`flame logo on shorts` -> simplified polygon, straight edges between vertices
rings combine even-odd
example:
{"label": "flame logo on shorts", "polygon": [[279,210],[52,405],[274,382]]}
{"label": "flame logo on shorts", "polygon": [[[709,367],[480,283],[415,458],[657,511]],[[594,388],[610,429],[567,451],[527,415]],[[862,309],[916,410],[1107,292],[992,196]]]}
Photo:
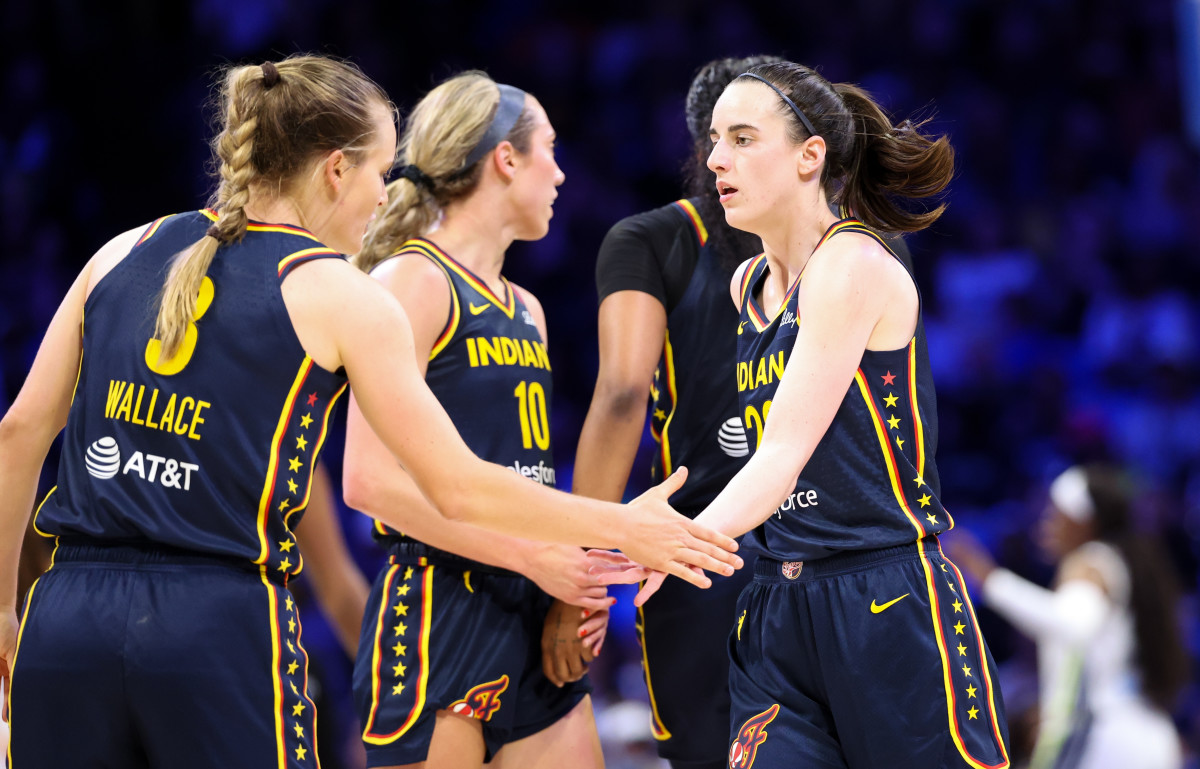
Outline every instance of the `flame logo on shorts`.
{"label": "flame logo on shorts", "polygon": [[507,689],[509,682],[509,677],[505,675],[499,679],[472,687],[463,698],[451,704],[447,708],[450,712],[484,721],[488,721],[501,706],[500,695]]}
{"label": "flame logo on shorts", "polygon": [[780,706],[776,704],[765,711],[747,720],[740,729],[736,741],[732,744],[729,754],[729,769],[750,769],[753,765],[758,747],[767,739],[768,735],[765,728],[778,714]]}

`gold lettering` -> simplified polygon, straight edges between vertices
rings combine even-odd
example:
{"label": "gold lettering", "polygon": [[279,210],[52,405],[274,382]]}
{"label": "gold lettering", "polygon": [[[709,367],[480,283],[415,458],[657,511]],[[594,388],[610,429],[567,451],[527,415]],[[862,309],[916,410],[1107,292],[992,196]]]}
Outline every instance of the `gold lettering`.
{"label": "gold lettering", "polygon": [[158,427],[163,430],[172,430],[174,415],[175,417],[176,399],[176,394],[171,394],[165,408]]}
{"label": "gold lettering", "polygon": [[741,392],[749,389],[749,368],[747,363],[743,362],[738,362],[736,367],[737,371],[737,375],[738,391]]}
{"label": "gold lettering", "polygon": [[188,431],[188,426],[184,419],[185,415],[190,403],[193,411],[195,407],[195,400],[189,396],[185,396],[180,403],[179,411],[173,429],[176,435],[183,435]]}
{"label": "gold lettering", "polygon": [[138,385],[138,392],[130,420],[133,424],[144,425],[144,421],[139,418],[140,407],[144,392],[144,385]]}
{"label": "gold lettering", "polygon": [[541,342],[536,342],[535,340],[534,345],[537,354],[540,367],[550,371],[551,368],[545,345]]}
{"label": "gold lettering", "polygon": [[492,337],[490,344],[484,337],[478,337],[477,341],[480,360],[480,365],[485,366],[489,365],[489,356],[495,359],[496,364],[503,364],[503,359],[499,341],[497,337]]}
{"label": "gold lettering", "polygon": [[502,348],[504,357],[503,362],[506,365],[513,365],[520,362],[520,349],[516,342],[509,338],[503,337],[499,340]]}
{"label": "gold lettering", "polygon": [[766,360],[760,358],[758,364],[754,386],[755,388],[767,384],[766,365]]}
{"label": "gold lettering", "polygon": [[153,389],[150,403],[148,407],[148,411],[145,420],[145,424],[148,428],[157,429],[159,425],[153,421],[154,408],[159,390]]}
{"label": "gold lettering", "polygon": [[520,339],[522,358],[522,366],[538,368],[538,360],[528,339]]}
{"label": "gold lettering", "polygon": [[125,389],[121,403],[116,412],[115,417],[126,421],[130,421],[133,397],[133,386],[131,385]]}
{"label": "gold lettering", "polygon": [[784,351],[780,350],[776,355],[771,357],[770,362],[770,368],[769,373],[770,381],[775,381],[782,378],[785,364],[784,361]]}
{"label": "gold lettering", "polygon": [[477,367],[479,364],[478,354],[476,350],[475,339],[473,338],[467,338],[466,341],[469,358],[469,367]]}
{"label": "gold lettering", "polygon": [[108,397],[105,412],[106,419],[114,417],[119,405],[123,393],[127,385],[124,381],[110,380],[109,386]]}
{"label": "gold lettering", "polygon": [[197,401],[188,432],[188,437],[195,440],[200,440],[200,436],[196,432],[196,428],[198,424],[203,424],[205,420],[200,415],[203,410],[211,406],[210,402],[202,401]]}

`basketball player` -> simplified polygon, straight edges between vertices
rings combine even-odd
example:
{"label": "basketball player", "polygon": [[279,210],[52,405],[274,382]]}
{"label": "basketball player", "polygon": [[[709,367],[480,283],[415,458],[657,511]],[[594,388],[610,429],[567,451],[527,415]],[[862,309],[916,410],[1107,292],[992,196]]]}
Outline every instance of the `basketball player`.
{"label": "basketball player", "polygon": [[[611,599],[588,573],[588,559],[579,548],[530,542],[447,521],[435,512],[389,451],[372,432],[352,398],[347,436],[344,486],[349,504],[374,516],[390,512],[396,529],[377,522],[377,535],[391,557],[373,586],[355,668],[355,684],[369,766],[458,766],[591,767],[603,766],[586,679],[558,688],[541,672],[541,631],[552,594],[592,611],[605,611]],[[555,486],[548,418],[552,383],[544,314],[535,297],[502,277],[505,253],[512,240],[537,240],[546,235],[562,174],[554,159],[554,131],[539,101],[515,87],[497,84],[483,73],[469,72],[450,78],[429,92],[414,108],[401,141],[402,177],[389,187],[389,205],[373,225],[357,261],[400,300],[412,324],[419,369],[470,448],[480,456],[539,484]]]}
{"label": "basketball player", "polygon": [[[657,482],[682,464],[689,469],[689,483],[671,499],[674,507],[692,518],[705,508],[745,462],[748,452],[732,373],[735,369],[737,312],[725,299],[733,272],[740,262],[762,251],[760,238],[728,226],[717,198],[713,173],[704,165],[711,146],[708,136],[713,104],[731,80],[755,64],[778,60],[768,57],[716,59],[702,67],[691,82],[686,101],[686,118],[694,149],[688,169],[688,198],[620,221],[609,232],[600,249],[596,269],[600,362],[594,396],[580,436],[574,472],[574,493],[618,502],[622,498],[646,420],[645,395],[649,384],[651,428],[660,448],[650,475]],[[655,601],[639,609],[638,624],[643,653],[643,670],[650,696],[652,732],[660,754],[675,769],[717,769],[724,768],[729,714],[727,637],[732,626],[736,598],[752,576],[744,570],[703,592],[676,580],[665,583]]]}
{"label": "basketball player", "polygon": [[[874,231],[917,232],[939,218],[943,207],[919,211],[911,203],[944,190],[953,172],[953,152],[945,136],[933,140],[908,121],[895,126],[865,92],[849,84],[832,84],[808,67],[785,62],[753,67],[730,84],[715,105],[710,134],[713,144],[709,162],[729,225],[760,235],[765,251],[738,269],[730,288],[741,313],[737,368],[739,398],[753,456],[697,519],[734,537],[743,534],[757,557],[754,580],[738,599],[736,625],[730,638],[731,742],[727,759],[733,769],[802,765],[814,767],[1007,767],[1006,728],[992,662],[958,571],[941,553],[936,536],[953,525],[940,500],[936,464],[936,410],[916,287],[909,271]],[[664,577],[654,574],[638,600],[643,600]],[[831,202],[858,217],[838,219]]]}
{"label": "basketball player", "polygon": [[[334,403],[353,379],[361,408],[439,509],[454,517],[568,542],[593,540],[638,551],[645,560],[690,575],[685,563],[727,568],[735,544],[669,512],[661,500],[680,480],[653,491],[630,511],[594,504],[526,482],[471,455],[415,368],[409,324],[393,299],[338,255],[359,250],[368,221],[386,200],[384,181],[395,151],[394,111],[383,91],[354,67],[328,58],[303,56],[228,70],[219,100],[222,129],[214,142],[221,180],[213,209],[170,216],[115,237],[89,261],[57,311],[22,390],[0,426],[0,673],[10,673],[11,761],[20,767],[109,766],[233,767],[304,766],[316,761],[314,710],[305,690],[306,658],[287,580],[302,564],[290,527],[306,504],[313,465]],[[53,566],[29,591],[19,628],[13,602],[20,540],[49,443],[66,426],[58,483],[35,513],[37,530],[57,540]]]}

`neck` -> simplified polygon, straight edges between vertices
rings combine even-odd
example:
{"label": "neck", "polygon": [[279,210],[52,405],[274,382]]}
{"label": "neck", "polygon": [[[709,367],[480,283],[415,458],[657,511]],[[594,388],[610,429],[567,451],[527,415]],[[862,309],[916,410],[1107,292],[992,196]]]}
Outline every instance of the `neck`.
{"label": "neck", "polygon": [[488,283],[494,291],[502,292],[500,278],[506,250],[513,240],[512,227],[505,222],[502,213],[505,209],[503,202],[479,190],[466,199],[452,203],[445,209],[442,224],[430,235],[432,239],[458,261]]}
{"label": "neck", "polygon": [[266,223],[292,225],[313,231],[312,222],[308,222],[300,206],[288,196],[272,196],[256,194],[252,191],[248,202],[244,210],[250,219]]}
{"label": "neck", "polygon": [[784,286],[789,285],[804,269],[824,234],[839,219],[830,209],[823,193],[819,193],[814,197],[803,200],[793,207],[789,214],[781,217],[774,217],[773,227],[766,228],[760,233],[772,274],[784,279]]}

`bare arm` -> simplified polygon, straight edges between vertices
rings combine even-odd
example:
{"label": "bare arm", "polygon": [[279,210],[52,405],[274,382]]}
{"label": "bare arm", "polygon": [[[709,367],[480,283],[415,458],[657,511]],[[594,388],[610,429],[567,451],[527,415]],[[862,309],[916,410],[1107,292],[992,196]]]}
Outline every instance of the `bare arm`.
{"label": "bare arm", "polygon": [[600,365],[592,401],[580,435],[574,473],[574,493],[615,502],[622,499],[643,430],[649,386],[662,351],[667,322],[665,307],[653,295],[632,290],[614,292],[602,301],[599,312]]}
{"label": "bare arm", "polygon": [[6,676],[15,644],[16,626],[15,610],[20,548],[35,500],[38,477],[50,445],[65,425],[78,375],[82,350],[82,326],[84,302],[95,283],[126,255],[140,233],[139,229],[117,236],[98,251],[73,283],[52,319],[27,377],[15,401],[0,422],[0,592],[0,676]]}
{"label": "bare arm", "polygon": [[295,533],[305,560],[304,576],[309,578],[318,602],[348,656],[353,659],[356,653],[361,624],[369,592],[368,583],[348,551],[337,517],[337,511],[330,480],[323,464],[318,462],[313,478],[312,493],[302,521]]}
{"label": "bare arm", "polygon": [[697,520],[732,536],[738,536],[763,523],[794,488],[800,474],[836,414],[866,349],[894,349],[908,342],[916,323],[916,292],[903,267],[865,236],[842,236],[812,258],[798,291],[802,318],[791,354],[774,398],[758,451]]}
{"label": "bare arm", "polygon": [[[550,594],[592,609],[607,607],[606,591],[588,574],[588,562],[580,550],[569,545],[537,542],[476,527],[468,523],[445,518],[434,507],[368,424],[358,403],[352,395],[348,418],[343,486],[348,504],[427,544],[487,564],[526,574]],[[399,299],[413,325],[415,361],[422,377],[427,369],[431,349],[443,329],[450,309],[450,290],[442,271],[426,258],[413,256],[389,260],[372,274]],[[540,305],[529,305],[536,319],[540,314]]]}

